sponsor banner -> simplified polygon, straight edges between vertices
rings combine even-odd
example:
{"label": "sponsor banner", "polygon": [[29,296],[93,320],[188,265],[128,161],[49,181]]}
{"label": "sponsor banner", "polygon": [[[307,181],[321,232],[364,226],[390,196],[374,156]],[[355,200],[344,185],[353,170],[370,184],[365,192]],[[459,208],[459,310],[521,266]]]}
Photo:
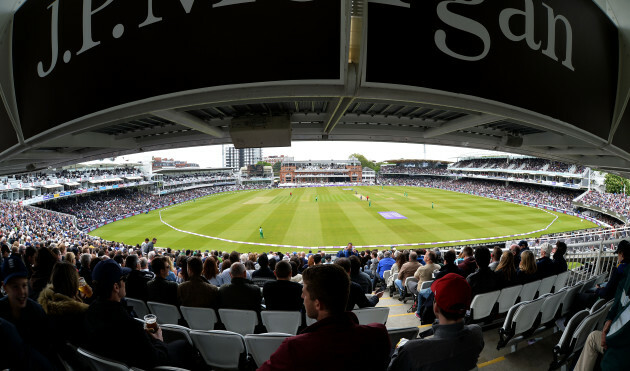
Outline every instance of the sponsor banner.
{"label": "sponsor banner", "polygon": [[25,1],[15,14],[13,21],[13,60],[16,97],[24,137],[29,138],[69,121],[110,108],[154,97],[194,90],[242,84],[306,81],[312,83],[342,84],[347,63],[346,39],[347,0],[226,0],[204,1],[185,0],[113,1],[55,1]]}
{"label": "sponsor banner", "polygon": [[[363,60],[362,85],[367,87],[378,86],[431,89],[482,98],[525,109],[566,122],[601,138],[607,139],[612,121],[617,89],[619,52],[619,37],[616,25],[593,0],[504,0],[498,1],[468,0],[368,0],[367,19],[363,21],[366,38]],[[391,50],[397,51],[394,57]]]}
{"label": "sponsor banner", "polygon": [[61,195],[59,194],[54,194],[53,197],[55,198],[57,198]]}

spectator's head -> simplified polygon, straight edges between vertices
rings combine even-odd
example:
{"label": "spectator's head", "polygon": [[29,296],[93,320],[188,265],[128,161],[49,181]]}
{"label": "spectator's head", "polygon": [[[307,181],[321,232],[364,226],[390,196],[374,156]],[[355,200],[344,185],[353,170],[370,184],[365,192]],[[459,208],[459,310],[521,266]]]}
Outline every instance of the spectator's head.
{"label": "spectator's head", "polygon": [[535,258],[533,254],[530,250],[525,250],[521,255],[521,261],[519,266],[520,270],[527,274],[532,274],[536,272],[537,268]]}
{"label": "spectator's head", "polygon": [[275,271],[274,270],[275,275],[278,280],[290,280],[292,276],[292,269],[291,265],[288,261],[282,260],[276,264]]}
{"label": "spectator's head", "polygon": [[75,266],[68,262],[60,262],[54,265],[51,276],[50,283],[52,284],[54,292],[60,294],[64,295],[70,298],[75,298],[79,288],[79,277]]}
{"label": "spectator's head", "polygon": [[[157,276],[165,279],[168,275],[169,269],[169,265],[168,258],[167,258],[163,256],[157,256],[151,261],[152,270],[156,275]],[[184,269],[184,267],[181,268]]]}
{"label": "spectator's head", "polygon": [[562,258],[566,254],[567,248],[567,247],[566,243],[562,241],[558,241],[553,252],[553,259],[558,259]]}
{"label": "spectator's head", "polygon": [[630,257],[630,244],[627,240],[623,240],[621,241],[620,241],[615,252],[617,255],[618,253],[619,260],[620,262],[629,257]]}
{"label": "spectator's head", "polygon": [[245,266],[241,263],[233,263],[230,268],[230,275],[232,279],[237,278],[247,278]]}
{"label": "spectator's head", "polygon": [[2,266],[2,277],[3,287],[8,296],[9,304],[13,310],[19,310],[25,308],[27,302],[28,292],[28,282],[27,278],[28,274],[27,270],[21,258],[17,256],[13,256],[5,259]]}
{"label": "spectator's head", "polygon": [[114,256],[113,260],[117,262],[118,264],[122,266],[122,265],[124,261],[123,256],[118,254]]}
{"label": "spectator's head", "polygon": [[154,245],[157,241],[157,238],[154,237],[152,240],[152,241]]}
{"label": "spectator's head", "polygon": [[468,246],[467,246],[463,248],[462,253],[464,257],[468,258],[473,256],[473,251],[472,247]]}
{"label": "spectator's head", "polygon": [[204,261],[202,274],[205,278],[209,280],[217,276],[219,272],[218,271],[218,264],[216,259],[214,256],[210,256]]}
{"label": "spectator's head", "polygon": [[409,254],[409,258],[408,261],[412,262],[417,261],[418,256],[416,252],[415,251],[411,251]]}
{"label": "spectator's head", "polygon": [[307,316],[314,319],[321,320],[331,315],[339,314],[344,312],[347,304],[349,294],[350,280],[346,270],[337,264],[330,264],[328,265],[319,265],[306,269],[303,273],[303,286],[302,295]]}
{"label": "spectator's head", "polygon": [[267,268],[269,265],[269,260],[267,254],[261,254],[258,258],[258,263],[261,269],[262,268]]}
{"label": "spectator's head", "polygon": [[94,291],[97,296],[103,299],[118,302],[126,296],[126,288],[125,284],[126,278],[123,274],[122,269],[113,259],[107,259],[96,264],[92,273],[92,282],[94,286]]}
{"label": "spectator's head", "polygon": [[475,250],[474,254],[476,263],[478,267],[483,268],[487,268],[490,263],[490,252],[488,248],[484,247],[479,247]]}
{"label": "spectator's head", "polygon": [[547,258],[551,257],[552,250],[553,248],[551,244],[547,243],[542,243],[544,244],[540,245],[540,252],[541,258],[547,257]]}
{"label": "spectator's head", "polygon": [[454,263],[456,259],[456,253],[454,250],[450,249],[449,250],[445,252],[444,257],[446,264],[454,264]]}
{"label": "spectator's head", "polygon": [[229,260],[233,263],[240,262],[240,255],[238,252],[234,251],[232,251],[229,255]]}
{"label": "spectator's head", "polygon": [[72,252],[67,252],[65,255],[65,261],[73,265],[77,265],[76,264],[75,254]]}
{"label": "spectator's head", "polygon": [[28,264],[34,264],[35,260],[35,256],[37,252],[37,250],[32,246],[28,246],[25,248],[24,255],[24,261]]}
{"label": "spectator's head", "polygon": [[495,260],[496,262],[500,261],[503,252],[502,249],[498,246],[494,246],[492,253],[492,259],[493,263]]}
{"label": "spectator's head", "polygon": [[513,255],[517,255],[519,253],[520,249],[519,245],[515,244],[512,244],[510,247],[510,251],[511,251]]}
{"label": "spectator's head", "polygon": [[384,258],[390,258],[391,256],[391,252],[389,250],[385,250],[383,254]]}
{"label": "spectator's head", "polygon": [[495,270],[496,272],[500,271],[504,273],[508,280],[511,280],[513,275],[515,274],[514,259],[514,255],[509,251],[505,251],[501,256],[501,258]]}
{"label": "spectator's head", "polygon": [[143,257],[142,256],[139,260],[140,264],[140,269],[143,270],[148,269],[148,262],[147,258]]}
{"label": "spectator's head", "polygon": [[295,277],[298,273],[298,265],[295,261],[291,260],[289,262],[291,265],[292,273],[292,277]]}
{"label": "spectator's head", "polygon": [[341,267],[349,274],[351,273],[351,263],[349,259],[344,257],[345,258],[340,258],[336,259],[334,264],[338,265]]}
{"label": "spectator's head", "polygon": [[521,240],[518,244],[518,245],[521,251],[522,250],[527,249],[528,247],[528,242],[525,240]]}
{"label": "spectator's head", "polygon": [[138,270],[139,268],[139,260],[137,255],[133,254],[129,255],[128,255],[125,261],[125,265],[126,267],[131,269],[132,270]]}
{"label": "spectator's head", "polygon": [[431,289],[435,297],[433,308],[434,312],[439,320],[441,324],[456,322],[463,320],[467,310],[470,306],[472,295],[472,290],[465,278],[458,274],[454,273],[450,273],[432,283]]}
{"label": "spectator's head", "polygon": [[322,256],[320,254],[316,254],[314,255],[313,256],[313,260],[315,265],[321,264]]}
{"label": "spectator's head", "polygon": [[361,262],[360,258],[354,255],[351,255],[349,259],[351,266],[351,275],[357,275],[360,273],[361,269]]}
{"label": "spectator's head", "polygon": [[436,259],[436,255],[435,252],[428,250],[424,256],[424,261],[427,263],[435,263]]}
{"label": "spectator's head", "polygon": [[192,278],[200,277],[203,269],[203,263],[202,261],[199,257],[195,256],[190,258],[189,257],[187,266],[188,272],[189,277]]}

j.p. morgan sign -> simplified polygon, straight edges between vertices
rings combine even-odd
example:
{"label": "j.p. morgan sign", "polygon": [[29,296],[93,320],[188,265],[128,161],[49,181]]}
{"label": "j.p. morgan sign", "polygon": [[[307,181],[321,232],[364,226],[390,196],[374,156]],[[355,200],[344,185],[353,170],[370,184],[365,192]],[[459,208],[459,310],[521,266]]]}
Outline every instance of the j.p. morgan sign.
{"label": "j.p. morgan sign", "polygon": [[203,88],[252,83],[302,80],[342,81],[341,29],[343,14],[342,0],[33,0],[29,0],[15,14],[13,36],[13,60],[16,96],[24,136],[28,138],[57,125],[104,109],[152,97]]}
{"label": "j.p. morgan sign", "polygon": [[367,26],[367,48],[364,84],[391,84],[434,89],[484,98],[523,108],[567,122],[603,138],[607,138],[615,101],[618,67],[618,34],[615,26],[591,0],[412,0],[403,2],[396,0],[369,0]]}

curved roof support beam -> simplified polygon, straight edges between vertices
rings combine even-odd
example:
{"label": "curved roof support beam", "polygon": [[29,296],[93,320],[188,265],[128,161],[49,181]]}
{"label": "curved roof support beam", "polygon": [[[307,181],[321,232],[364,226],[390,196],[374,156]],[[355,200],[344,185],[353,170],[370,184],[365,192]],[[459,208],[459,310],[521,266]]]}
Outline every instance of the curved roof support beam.
{"label": "curved roof support beam", "polygon": [[208,123],[189,113],[172,110],[160,111],[152,112],[153,115],[180,125],[182,125],[217,138],[224,138],[224,132],[217,128],[209,125]]}
{"label": "curved roof support beam", "polygon": [[425,138],[432,138],[459,130],[470,128],[502,120],[503,118],[498,116],[487,114],[482,114],[480,115],[473,115],[467,116],[447,122],[440,126],[435,128],[431,128],[424,131],[423,136]]}

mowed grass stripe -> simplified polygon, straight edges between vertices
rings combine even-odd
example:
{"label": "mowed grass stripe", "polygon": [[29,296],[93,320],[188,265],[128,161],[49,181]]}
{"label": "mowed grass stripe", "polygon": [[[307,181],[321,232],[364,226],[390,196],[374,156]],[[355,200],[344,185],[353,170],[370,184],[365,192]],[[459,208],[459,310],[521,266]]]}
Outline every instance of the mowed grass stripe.
{"label": "mowed grass stripe", "polygon": [[[553,216],[540,210],[513,204],[441,190],[404,187],[354,187],[354,192],[341,187],[319,188],[275,189],[259,191],[247,191],[213,195],[196,201],[173,207],[163,212],[164,220],[178,228],[192,232],[234,240],[307,246],[342,246],[349,242],[359,245],[391,244],[427,242],[506,235],[527,232],[543,228],[553,220]],[[145,237],[158,237],[158,245],[187,249],[213,249],[247,251],[268,251],[269,247],[233,244],[184,234],[171,229],[160,222],[158,210],[149,213],[126,219],[101,228],[91,233],[107,239],[132,244],[141,243]],[[558,213],[559,218],[545,234],[593,227],[592,223]],[[385,220],[377,211],[396,211],[409,218],[401,220]],[[372,207],[355,196],[355,192],[372,198]],[[260,240],[257,229],[262,225],[265,232],[265,241]],[[405,191],[409,194],[408,198],[403,197]],[[314,202],[317,194],[320,201]],[[436,208],[430,208],[433,201]]]}

